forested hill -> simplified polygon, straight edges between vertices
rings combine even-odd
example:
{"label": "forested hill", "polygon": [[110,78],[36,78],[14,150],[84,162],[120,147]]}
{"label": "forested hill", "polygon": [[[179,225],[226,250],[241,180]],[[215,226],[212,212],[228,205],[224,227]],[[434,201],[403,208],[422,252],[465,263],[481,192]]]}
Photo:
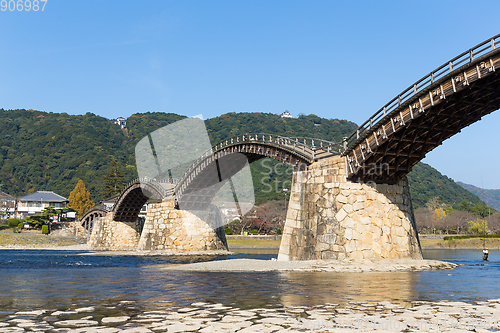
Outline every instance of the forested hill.
{"label": "forested hill", "polygon": [[284,119],[274,114],[264,113],[228,113],[215,118],[206,120],[206,125],[210,139],[214,144],[233,136],[249,133],[267,133],[281,135],[290,137],[293,136],[317,138],[341,143],[344,136],[348,136],[357,128],[356,124],[345,120],[321,118],[315,115],[301,115],[297,118],[292,118]]}
{"label": "forested hill", "polygon": [[[127,129],[123,130],[111,120],[89,113],[82,115],[69,115],[65,113],[52,113],[29,110],[0,110],[0,178],[1,190],[14,196],[23,196],[38,190],[50,190],[67,197],[74,188],[78,179],[82,179],[96,202],[101,198],[101,188],[104,175],[108,170],[113,158],[121,165],[126,182],[137,176],[134,153],[136,143],[146,135],[155,130],[184,118],[180,115],[160,112],[137,113],[127,118]],[[302,115],[297,118],[282,119],[278,115],[266,113],[229,113],[205,121],[211,142],[215,144],[234,135],[249,133],[269,133],[287,136],[305,136],[340,142],[356,128],[356,124],[345,120],[321,118],[315,115]],[[442,202],[449,204],[466,199],[474,203],[480,200],[450,180],[444,182],[441,174],[435,170],[430,172],[427,166],[418,165],[410,175],[412,186],[412,195],[417,206],[422,204],[434,196],[442,196]],[[263,178],[264,170],[269,170],[268,165],[261,160],[252,165],[256,195],[258,203],[271,199],[282,199],[281,188],[276,187],[270,192],[264,190],[269,182],[284,184],[289,177],[283,171],[283,175],[271,174]],[[433,186],[440,190],[428,191]],[[269,163],[274,167],[275,162],[270,159]],[[278,166],[278,170],[283,170],[285,166]]]}
{"label": "forested hill", "polygon": [[490,206],[500,212],[500,189],[485,189],[477,187],[473,185],[467,184],[461,182],[457,182],[459,185],[478,196],[481,199],[489,206]]}
{"label": "forested hill", "polygon": [[408,175],[409,182],[411,191],[411,195],[414,208],[417,208],[425,205],[429,199],[437,197],[439,198],[441,202],[453,207],[457,208],[463,200],[473,203],[474,205],[482,203],[481,199],[474,194],[466,190],[455,182],[454,180],[442,174],[437,170],[426,164],[421,162],[414,166],[412,171]]}
{"label": "forested hill", "polygon": [[95,197],[99,191],[98,187],[104,173],[112,158],[116,158],[123,164],[127,177],[132,178],[134,171],[133,159],[126,148],[129,140],[120,127],[108,120],[90,113],[83,115],[69,115],[65,113],[49,113],[30,110],[12,110],[8,111],[0,110],[0,181],[3,191],[15,196],[21,196],[40,190],[50,190],[67,197],[76,184],[78,179],[82,179]]}

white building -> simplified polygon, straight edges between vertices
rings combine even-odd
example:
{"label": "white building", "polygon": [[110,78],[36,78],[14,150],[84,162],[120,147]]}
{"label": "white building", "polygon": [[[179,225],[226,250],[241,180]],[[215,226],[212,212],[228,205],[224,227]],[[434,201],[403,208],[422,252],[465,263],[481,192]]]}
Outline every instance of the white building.
{"label": "white building", "polygon": [[293,115],[287,110],[286,110],[279,116],[282,118],[293,118]]}
{"label": "white building", "polygon": [[13,217],[15,213],[16,205],[17,201],[16,198],[4,192],[0,191],[0,218],[3,218],[8,219]]}
{"label": "white building", "polygon": [[30,215],[39,214],[43,212],[44,208],[53,207],[57,209],[66,208],[69,200],[51,191],[38,191],[29,195],[19,198],[17,210],[19,217],[23,219]]}
{"label": "white building", "polygon": [[126,119],[122,117],[118,117],[114,122],[114,124],[118,124],[122,129],[126,128]]}

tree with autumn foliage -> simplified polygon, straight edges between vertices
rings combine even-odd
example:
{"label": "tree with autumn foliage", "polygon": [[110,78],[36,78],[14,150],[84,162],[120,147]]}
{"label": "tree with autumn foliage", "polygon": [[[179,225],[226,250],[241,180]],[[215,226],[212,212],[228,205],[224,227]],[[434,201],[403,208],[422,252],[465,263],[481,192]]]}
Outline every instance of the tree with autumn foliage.
{"label": "tree with autumn foliage", "polygon": [[70,194],[68,207],[74,209],[77,213],[79,217],[87,210],[94,206],[94,202],[92,201],[90,192],[88,192],[83,181],[80,179],[74,189]]}

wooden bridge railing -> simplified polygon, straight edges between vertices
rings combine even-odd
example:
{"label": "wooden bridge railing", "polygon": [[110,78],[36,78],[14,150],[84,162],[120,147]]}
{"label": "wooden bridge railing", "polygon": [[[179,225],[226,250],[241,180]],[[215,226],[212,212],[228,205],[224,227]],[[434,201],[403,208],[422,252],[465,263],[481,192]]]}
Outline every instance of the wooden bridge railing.
{"label": "wooden bridge railing", "polygon": [[358,141],[362,139],[364,134],[376,128],[384,120],[393,116],[392,112],[398,108],[404,103],[427,89],[437,81],[478,58],[486,55],[495,50],[500,42],[500,34],[483,42],[454,58],[436,69],[416,82],[390,101],[361,125],[347,138],[343,141],[343,153],[344,155],[357,145]]}
{"label": "wooden bridge railing", "polygon": [[277,135],[261,133],[250,133],[248,134],[240,135],[229,138],[213,146],[202,154],[198,159],[197,158],[179,179],[183,179],[188,175],[204,160],[213,154],[226,147],[242,143],[262,143],[281,147],[294,152],[302,156],[311,161],[316,161],[317,159],[333,155],[340,155],[342,151],[342,144],[320,139],[304,137],[286,137]]}

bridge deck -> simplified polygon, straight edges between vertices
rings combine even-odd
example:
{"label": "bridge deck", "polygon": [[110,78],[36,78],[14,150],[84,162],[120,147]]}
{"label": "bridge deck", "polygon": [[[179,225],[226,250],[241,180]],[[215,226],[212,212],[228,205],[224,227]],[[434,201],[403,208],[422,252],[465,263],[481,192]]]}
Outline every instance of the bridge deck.
{"label": "bridge deck", "polygon": [[500,49],[496,47],[500,42],[500,34],[453,59],[416,83],[399,95],[362,125],[345,142],[345,150],[343,154],[346,158],[349,179],[370,180],[381,182],[395,182],[411,171],[412,166],[422,159],[430,151],[460,130],[499,108],[498,70],[500,65]]}

